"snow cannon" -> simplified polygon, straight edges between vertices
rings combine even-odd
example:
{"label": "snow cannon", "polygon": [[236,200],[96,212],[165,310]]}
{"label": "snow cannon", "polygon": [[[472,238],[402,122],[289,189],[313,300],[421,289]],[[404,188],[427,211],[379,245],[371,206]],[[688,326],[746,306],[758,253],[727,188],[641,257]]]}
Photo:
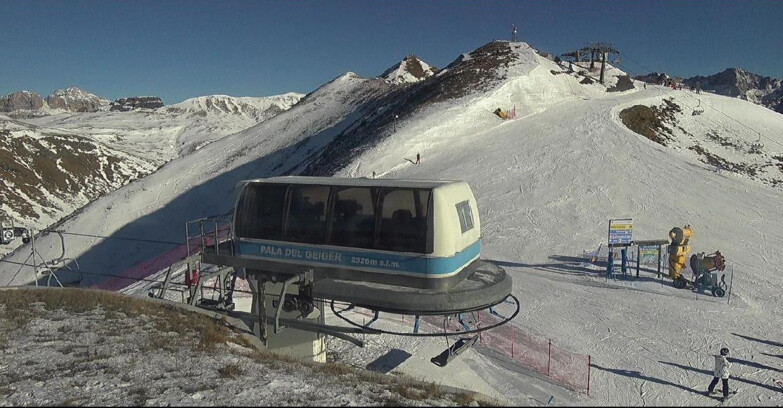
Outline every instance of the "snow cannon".
{"label": "snow cannon", "polygon": [[669,263],[669,275],[673,280],[676,287],[684,287],[685,283],[681,275],[681,271],[685,268],[687,256],[690,251],[689,241],[693,235],[693,230],[689,224],[682,228],[675,227],[669,232],[669,236],[672,242],[668,247]]}
{"label": "snow cannon", "polygon": [[724,297],[727,287],[725,280],[725,274],[720,275],[715,271],[723,271],[725,268],[725,257],[718,251],[706,256],[704,252],[692,255],[690,259],[690,265],[694,275],[694,285],[698,291],[707,290],[717,297]]}
{"label": "snow cannon", "polygon": [[714,253],[706,256],[704,252],[692,255],[690,259],[690,266],[694,272],[702,272],[723,271],[725,268],[725,257],[718,250]]}

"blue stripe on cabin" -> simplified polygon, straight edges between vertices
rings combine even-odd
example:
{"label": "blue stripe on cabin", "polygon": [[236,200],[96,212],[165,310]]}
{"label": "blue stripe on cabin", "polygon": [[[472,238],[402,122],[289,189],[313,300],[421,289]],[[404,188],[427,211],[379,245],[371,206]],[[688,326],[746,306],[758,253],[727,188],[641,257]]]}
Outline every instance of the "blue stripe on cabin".
{"label": "blue stripe on cabin", "polygon": [[478,240],[463,250],[450,257],[428,257],[424,255],[413,255],[389,252],[381,252],[369,250],[362,251],[328,248],[296,244],[256,240],[252,241],[239,241],[238,254],[249,258],[261,259],[316,266],[340,266],[352,269],[377,270],[425,275],[443,276],[455,273],[480,254],[482,241]]}

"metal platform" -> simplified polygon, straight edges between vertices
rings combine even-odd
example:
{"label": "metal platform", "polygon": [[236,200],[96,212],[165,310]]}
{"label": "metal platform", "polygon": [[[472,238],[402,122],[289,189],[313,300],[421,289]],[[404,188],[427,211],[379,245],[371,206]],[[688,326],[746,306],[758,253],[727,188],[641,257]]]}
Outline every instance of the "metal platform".
{"label": "metal platform", "polygon": [[232,256],[228,245],[224,241],[225,249],[205,250],[201,255],[201,260],[206,263],[245,269],[248,275],[255,275],[263,280],[275,282],[284,280],[284,277],[294,276],[311,270],[313,274],[312,297],[333,300],[384,312],[415,315],[431,315],[452,314],[484,309],[496,305],[508,297],[512,288],[512,280],[501,267],[487,261],[476,260],[457,275],[460,279],[457,283],[445,288],[434,288],[428,289],[398,284],[388,284],[368,281],[366,274],[358,274],[352,279],[335,278],[331,270],[325,268],[285,265],[289,268],[277,269],[279,263],[262,260]]}
{"label": "metal platform", "polygon": [[[212,217],[186,223],[187,258],[181,262],[186,268],[186,276],[194,276],[188,284],[188,303],[235,314],[231,301],[236,277],[244,275],[250,287],[253,298],[250,312],[244,316],[253,322],[253,333],[267,345],[271,334],[280,333],[285,327],[319,336],[327,334],[359,345],[363,342],[353,337],[357,334],[379,334],[385,332],[346,319],[341,313],[354,307],[362,307],[375,311],[376,320],[379,312],[416,315],[416,323],[413,333],[390,333],[392,334],[422,336],[449,336],[455,333],[418,333],[418,320],[420,316],[448,316],[488,309],[510,298],[517,304],[517,312],[492,326],[467,329],[461,335],[474,334],[507,323],[519,312],[519,302],[511,295],[512,279],[503,268],[470,254],[475,259],[452,276],[436,279],[425,279],[394,269],[376,271],[326,263],[298,262],[294,259],[264,259],[240,255],[232,236],[233,228],[231,222]],[[325,302],[330,303],[332,312],[355,327],[334,326],[326,325],[324,320]],[[218,299],[204,299],[203,284],[217,277]],[[159,296],[163,295],[170,282],[172,271],[177,268],[170,268]],[[188,224],[197,223],[197,235],[191,235]],[[335,303],[348,305],[340,311],[335,310]],[[438,282],[415,282],[416,279]]]}
{"label": "metal platform", "polygon": [[333,279],[324,279],[315,281],[313,287],[313,296],[317,298],[332,299],[375,310],[399,314],[420,315],[436,315],[453,314],[484,309],[500,303],[511,293],[512,280],[500,266],[480,260],[470,264],[468,277],[450,289],[423,289],[364,282]]}

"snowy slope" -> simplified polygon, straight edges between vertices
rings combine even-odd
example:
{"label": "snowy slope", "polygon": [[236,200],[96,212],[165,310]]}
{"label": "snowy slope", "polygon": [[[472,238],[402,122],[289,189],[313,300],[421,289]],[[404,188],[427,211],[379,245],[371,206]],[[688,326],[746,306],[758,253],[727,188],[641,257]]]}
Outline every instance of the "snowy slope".
{"label": "snowy slope", "polygon": [[[4,116],[0,116],[0,132],[17,136],[0,142],[0,156],[12,163],[5,163],[8,173],[0,174],[0,193],[2,213],[12,217],[19,224],[38,229],[47,227],[100,195],[139,177],[150,173],[172,159],[198,149],[215,140],[251,127],[289,109],[305,95],[294,93],[268,97],[234,97],[222,95],[199,97],[151,111],[110,112],[106,110],[87,113],[68,112],[62,109],[56,114],[33,118],[14,120]],[[101,172],[94,160],[74,159],[72,165],[58,166],[59,174],[53,174],[51,167],[63,148],[77,156],[85,156],[69,147],[84,142],[101,148],[90,150],[110,159],[105,167],[118,167],[107,174]],[[75,88],[54,92],[49,98],[57,97],[66,103],[102,103],[98,97]],[[18,162],[36,151],[42,154],[35,160],[23,165]],[[49,139],[48,147],[37,146],[32,140]],[[5,246],[0,249],[0,255],[7,253],[11,248]],[[20,137],[32,138],[24,143]],[[29,188],[19,187],[21,182]]]}
{"label": "snowy slope", "polygon": [[216,95],[193,98],[179,103],[149,111],[69,113],[30,119],[29,123],[52,128],[61,129],[90,136],[107,144],[129,151],[158,157],[165,161],[184,155],[222,137],[246,129],[290,108],[305,95],[294,93],[268,97],[234,97],[223,95]]}
{"label": "snowy slope", "polygon": [[[354,110],[366,100],[376,95],[379,89],[387,89],[390,85],[382,80],[367,80],[350,73],[338,78],[310,94],[293,108],[249,129],[223,138],[182,158],[173,160],[148,177],[137,181],[94,201],[61,225],[61,229],[83,234],[95,234],[103,236],[139,237],[164,242],[184,242],[184,221],[231,211],[237,182],[243,180],[266,175],[285,174],[303,162],[312,151],[316,151],[357,120]],[[137,244],[121,240],[99,240],[92,238],[69,237],[67,248],[69,256],[77,259],[82,270],[110,274],[120,272],[137,263],[170,249],[166,244]],[[44,256],[57,257],[60,253],[60,241],[52,234],[37,240],[38,248],[50,248]],[[5,274],[5,263],[0,271],[0,284],[29,282],[32,278],[29,274]],[[27,255],[21,247],[10,259],[20,263]],[[87,276],[84,283],[100,281],[97,276]]]}
{"label": "snowy slope", "polygon": [[[52,224],[63,216],[83,206],[102,194],[113,190],[133,180],[151,173],[164,163],[142,154],[131,154],[93,139],[69,132],[37,126],[0,116],[0,167],[3,171],[0,177],[0,219],[8,217],[29,228],[41,228]],[[0,248],[0,254],[7,254],[7,247]]]}
{"label": "snowy slope", "polygon": [[[777,211],[783,192],[761,179],[730,172],[715,173],[690,146],[697,143],[736,162],[748,160],[747,152],[730,151],[710,137],[711,130],[743,146],[765,135],[764,155],[775,157],[783,143],[783,116],[740,100],[711,95],[700,95],[704,115],[694,116],[683,108],[672,142],[665,147],[631,131],[621,123],[620,111],[634,105],[658,106],[668,97],[684,108],[697,104],[691,94],[652,86],[614,93],[597,84],[581,84],[582,78],[537,55],[528,45],[511,46],[517,58],[504,69],[504,80],[494,86],[456,98],[441,99],[409,113],[366,149],[352,150],[337,176],[359,177],[376,175],[388,178],[465,180],[472,186],[478,202],[483,230],[484,258],[499,262],[514,277],[514,293],[522,302],[522,311],[512,324],[534,334],[553,339],[562,348],[592,356],[594,365],[591,398],[580,397],[569,403],[607,405],[708,405],[714,401],[699,394],[711,380],[712,354],[722,346],[731,347],[735,362],[733,386],[741,391],[727,405],[783,405],[783,395],[772,381],[780,377],[782,281],[780,274],[783,214]],[[346,74],[323,86],[288,111],[243,132],[228,136],[164,166],[161,170],[96,201],[62,226],[64,230],[121,238],[128,237],[183,242],[183,221],[231,211],[239,179],[297,173],[315,158],[320,150],[367,116],[362,107],[389,92],[387,83]],[[736,271],[730,306],[652,280],[606,281],[601,272],[568,260],[605,242],[608,219],[633,218],[636,239],[665,239],[672,226],[693,225],[692,253],[721,251]],[[433,371],[417,349],[430,353],[435,347],[388,339],[383,346],[412,349],[416,357],[406,369],[443,382],[481,377],[480,390],[520,404],[546,404],[512,383],[510,372],[475,353],[465,363]],[[68,238],[68,256],[77,257],[84,272],[115,274],[170,249],[166,245],[94,238]],[[14,276],[16,268],[0,265],[0,283],[25,284],[31,276]],[[517,120],[503,121],[491,113],[496,108],[516,108]],[[40,238],[40,245],[55,257],[59,243],[51,236]],[[405,160],[421,153],[422,163],[414,166]],[[19,250],[11,259],[21,262],[27,254]],[[346,358],[365,361],[360,354]],[[85,275],[86,284],[97,280]]]}
{"label": "snowy slope", "polygon": [[[730,404],[782,404],[783,398],[772,382],[779,373],[780,340],[783,336],[779,314],[783,281],[776,267],[782,260],[778,249],[783,242],[783,217],[777,209],[781,199],[781,191],[734,173],[717,174],[683,146],[694,141],[686,139],[679,146],[663,147],[630,131],[619,122],[619,110],[634,104],[660,104],[666,96],[685,106],[695,105],[692,95],[650,86],[645,90],[591,96],[589,101],[561,98],[561,103],[549,105],[542,99],[525,106],[525,96],[496,91],[480,102],[499,104],[511,99],[531,111],[546,107],[545,111],[514,121],[493,124],[479,109],[467,112],[465,107],[407,125],[390,142],[358,159],[338,176],[366,176],[371,169],[390,178],[465,179],[474,189],[482,217],[484,257],[501,262],[515,279],[515,293],[523,302],[522,315],[513,323],[539,335],[553,339],[569,350],[592,355],[594,363],[594,403],[614,405],[687,405],[710,403],[696,392],[706,389],[712,367],[711,353],[726,345],[747,364],[735,364],[734,373],[742,379],[732,383],[742,391]],[[652,282],[606,283],[601,272],[579,272],[562,259],[573,257],[604,242],[609,218],[634,218],[636,238],[665,239],[670,228],[687,224],[694,226],[693,253],[721,250],[734,265],[737,279],[731,305],[697,300],[694,295]],[[781,151],[783,117],[753,104],[712,95],[702,97],[708,108],[703,116],[691,116],[688,110],[679,122],[706,146],[710,141],[705,132],[711,129],[745,144],[757,139],[754,128],[768,136],[767,145]],[[505,85],[509,88],[547,78],[533,70]],[[400,159],[420,151],[423,164],[414,167]],[[567,88],[551,86],[542,88],[554,93]],[[761,341],[777,341],[777,348]]]}

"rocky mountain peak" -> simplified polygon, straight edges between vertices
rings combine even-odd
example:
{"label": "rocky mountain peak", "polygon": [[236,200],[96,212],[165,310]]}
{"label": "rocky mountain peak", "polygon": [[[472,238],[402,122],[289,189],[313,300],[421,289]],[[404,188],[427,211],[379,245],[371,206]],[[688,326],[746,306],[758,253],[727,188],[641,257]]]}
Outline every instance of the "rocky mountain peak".
{"label": "rocky mountain peak", "polygon": [[44,105],[44,101],[42,97],[36,93],[25,90],[0,97],[0,112],[11,112],[19,110],[34,110],[41,109]]}
{"label": "rocky mountain peak", "polygon": [[[672,78],[676,82],[681,82],[689,88],[698,88],[705,91],[727,96],[735,97],[767,107],[783,114],[783,80],[759,75],[740,68],[733,67],[709,76],[698,75],[686,79]],[[665,73],[654,72],[649,74],[636,76],[635,79],[655,84],[665,85],[671,77]]]}
{"label": "rocky mountain peak", "polygon": [[420,81],[433,75],[439,70],[421,61],[416,55],[408,55],[400,62],[385,71],[381,76],[385,80],[392,83],[411,83]]}
{"label": "rocky mountain peak", "polygon": [[77,112],[95,112],[102,106],[108,105],[110,101],[76,87],[68,87],[68,88],[56,90],[50,95],[46,97],[46,101],[49,107],[55,109],[62,109]]}
{"label": "rocky mountain peak", "polygon": [[716,74],[708,76],[694,76],[683,81],[686,85],[694,87],[698,86],[704,90],[727,96],[737,97],[769,108],[779,112],[783,112],[783,82],[779,79],[763,76],[738,68],[729,68]]}

